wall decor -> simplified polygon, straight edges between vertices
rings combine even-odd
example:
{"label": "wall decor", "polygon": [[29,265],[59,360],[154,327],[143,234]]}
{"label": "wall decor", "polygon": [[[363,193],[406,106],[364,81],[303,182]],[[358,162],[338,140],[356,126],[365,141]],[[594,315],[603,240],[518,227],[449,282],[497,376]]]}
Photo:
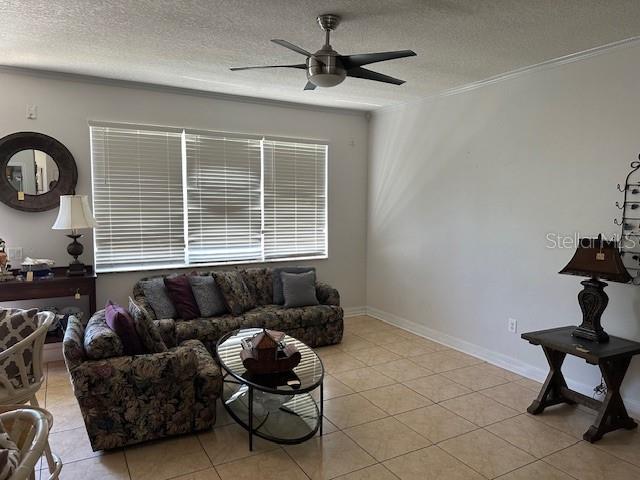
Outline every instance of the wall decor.
{"label": "wall decor", "polygon": [[57,140],[45,134],[33,132],[17,132],[4,137],[0,141],[0,201],[15,209],[31,212],[47,211],[58,207],[60,202],[60,195],[74,194],[78,176],[76,164],[74,158],[67,148]]}
{"label": "wall decor", "polygon": [[640,154],[639,161],[634,161],[630,163],[631,170],[626,177],[624,187],[619,184],[617,186],[618,191],[624,193],[623,202],[616,202],[616,207],[622,211],[622,219],[615,218],[613,223],[621,227],[621,231],[619,245],[621,257],[626,268],[631,274],[633,284],[640,285],[640,171]]}

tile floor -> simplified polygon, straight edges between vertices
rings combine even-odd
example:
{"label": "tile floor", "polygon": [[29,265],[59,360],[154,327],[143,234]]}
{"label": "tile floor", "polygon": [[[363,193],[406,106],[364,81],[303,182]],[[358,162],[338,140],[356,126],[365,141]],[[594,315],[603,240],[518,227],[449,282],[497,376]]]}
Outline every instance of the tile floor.
{"label": "tile floor", "polygon": [[[345,341],[340,345],[318,349],[327,371],[325,382],[325,435],[296,446],[281,446],[257,439],[254,452],[248,452],[247,433],[220,409],[216,429],[199,434],[158,441],[105,453],[92,451],[62,362],[48,363],[46,387],[39,392],[39,402],[54,414],[55,424],[50,437],[51,447],[63,458],[62,480],[89,479],[116,480],[212,480],[273,479],[414,480],[431,479],[444,480],[497,478],[513,480],[538,479],[563,480],[640,479],[640,432],[613,432],[595,445],[582,442],[581,435],[595,419],[586,409],[564,406],[555,407],[536,417],[527,414],[525,410],[541,386],[537,383],[371,318],[362,316],[345,319]],[[39,478],[48,478],[45,466]]]}

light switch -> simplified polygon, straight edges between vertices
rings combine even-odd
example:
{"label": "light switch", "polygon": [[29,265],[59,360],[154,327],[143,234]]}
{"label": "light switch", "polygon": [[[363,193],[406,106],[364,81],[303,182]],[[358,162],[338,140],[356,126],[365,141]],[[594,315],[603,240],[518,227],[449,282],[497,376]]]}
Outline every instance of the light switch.
{"label": "light switch", "polygon": [[26,118],[29,119],[33,120],[37,119],[37,105],[28,104],[27,107]]}

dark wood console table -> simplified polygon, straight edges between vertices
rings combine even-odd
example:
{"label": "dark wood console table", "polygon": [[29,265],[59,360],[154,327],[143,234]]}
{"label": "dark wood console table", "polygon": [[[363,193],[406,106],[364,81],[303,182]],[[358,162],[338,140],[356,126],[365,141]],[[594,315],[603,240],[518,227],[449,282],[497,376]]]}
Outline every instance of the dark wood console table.
{"label": "dark wood console table", "polygon": [[13,301],[37,299],[66,297],[78,295],[85,295],[89,297],[89,307],[90,309],[89,316],[96,312],[96,275],[91,266],[87,266],[87,273],[83,276],[66,276],[67,267],[55,267],[52,269],[54,274],[54,278],[38,279],[36,278],[30,282],[17,280],[17,279],[4,282],[0,282],[0,301],[4,302]]}
{"label": "dark wood console table", "polygon": [[[543,349],[550,368],[547,378],[537,398],[526,410],[533,415],[543,412],[546,407],[562,403],[573,404],[578,403],[598,411],[596,422],[583,434],[583,439],[592,443],[602,438],[605,433],[622,428],[630,430],[637,427],[637,423],[628,415],[620,393],[620,387],[633,356],[640,353],[640,343],[622,338],[611,336],[608,343],[598,343],[571,336],[574,326],[525,333],[520,336],[534,345],[540,345]],[[599,367],[607,387],[607,394],[602,402],[568,388],[561,369],[564,360],[567,354],[582,358],[588,363]]]}

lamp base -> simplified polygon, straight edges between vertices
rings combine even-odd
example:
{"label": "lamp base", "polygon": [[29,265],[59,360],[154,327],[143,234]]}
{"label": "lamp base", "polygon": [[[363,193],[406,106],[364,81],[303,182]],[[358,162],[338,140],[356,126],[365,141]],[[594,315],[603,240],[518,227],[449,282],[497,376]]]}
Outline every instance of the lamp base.
{"label": "lamp base", "polygon": [[582,324],[575,329],[572,334],[575,337],[582,338],[599,343],[605,343],[609,341],[609,336],[603,329],[601,325],[601,316],[608,304],[608,297],[603,288],[608,285],[595,277],[581,282],[584,288],[578,295],[579,304],[583,314],[583,319]]}
{"label": "lamp base", "polygon": [[67,251],[74,259],[70,264],[66,274],[69,276],[81,276],[86,274],[86,270],[84,264],[77,259],[83,252],[83,245],[78,242],[78,238],[82,237],[82,234],[72,233],[73,234],[66,235],[73,240],[67,247]]}
{"label": "lamp base", "polygon": [[74,262],[70,263],[69,267],[67,270],[67,275],[70,276],[84,276],[86,273],[86,269],[84,264],[78,261],[79,262]]}

